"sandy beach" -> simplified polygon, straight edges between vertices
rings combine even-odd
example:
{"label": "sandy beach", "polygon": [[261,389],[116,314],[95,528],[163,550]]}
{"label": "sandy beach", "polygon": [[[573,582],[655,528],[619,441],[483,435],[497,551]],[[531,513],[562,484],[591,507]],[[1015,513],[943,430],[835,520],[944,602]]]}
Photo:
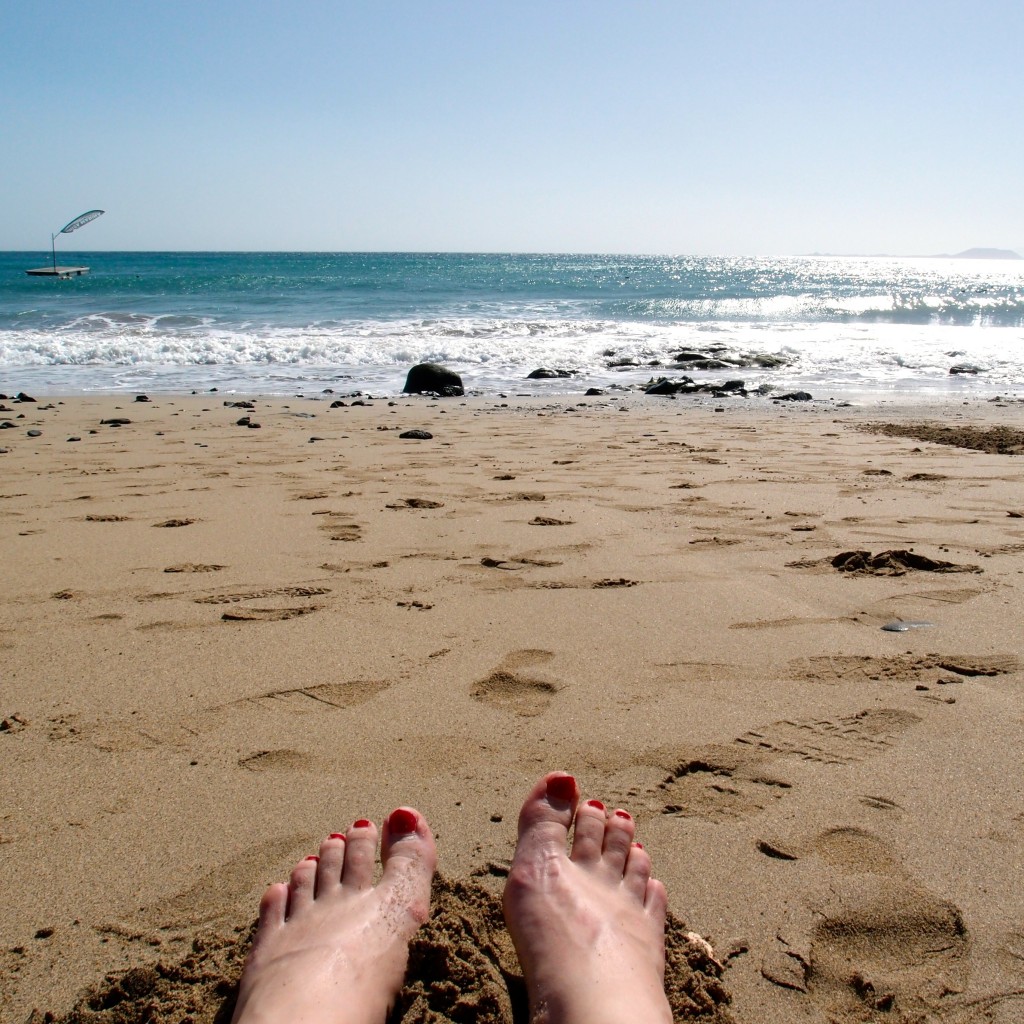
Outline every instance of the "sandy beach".
{"label": "sandy beach", "polygon": [[[269,399],[217,394],[35,398],[0,402],[0,513],[5,581],[0,626],[0,1020],[226,1023],[260,893],[331,832],[404,803],[420,808],[436,831],[441,858],[435,914],[413,954],[401,1021],[522,1021],[523,996],[498,908],[523,792],[548,768],[574,772],[585,795],[631,810],[674,912],[670,986],[676,1018],[756,1024],[883,1021],[1011,1024],[1024,1018],[1024,628],[1024,404],[1011,400],[929,405],[648,398],[356,399],[327,395]],[[684,939],[687,928],[712,943],[712,959]]]}

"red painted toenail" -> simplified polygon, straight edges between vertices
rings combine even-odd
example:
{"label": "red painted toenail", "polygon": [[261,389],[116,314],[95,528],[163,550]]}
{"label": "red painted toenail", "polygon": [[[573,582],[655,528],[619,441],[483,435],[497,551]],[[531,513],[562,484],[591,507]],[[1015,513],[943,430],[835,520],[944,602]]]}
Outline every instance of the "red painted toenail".
{"label": "red painted toenail", "polygon": [[632,820],[631,815],[627,812],[623,810],[619,809],[614,812],[616,816],[617,816],[626,820]]}
{"label": "red painted toenail", "polygon": [[548,780],[546,789],[549,796],[561,801],[570,802],[576,797],[576,780],[570,775],[565,775],[552,778]]}
{"label": "red painted toenail", "polygon": [[316,855],[310,855],[305,858],[305,860],[319,862],[320,858]]}
{"label": "red painted toenail", "polygon": [[366,828],[371,826],[372,822],[366,819],[359,819],[354,822],[353,825],[354,828]]}
{"label": "red painted toenail", "polygon": [[644,849],[643,844],[639,842],[636,842],[632,845],[636,848],[642,850]]}
{"label": "red painted toenail", "polygon": [[599,810],[604,811],[606,806],[600,801],[595,799],[591,799],[586,802],[588,806],[593,807]]}
{"label": "red painted toenail", "polygon": [[415,832],[417,824],[417,816],[412,812],[403,808],[399,808],[392,812],[388,820],[389,829],[392,834],[403,835]]}
{"label": "red painted toenail", "polygon": [[344,840],[346,838],[344,834],[338,833],[333,833],[327,838],[332,839],[340,839]]}

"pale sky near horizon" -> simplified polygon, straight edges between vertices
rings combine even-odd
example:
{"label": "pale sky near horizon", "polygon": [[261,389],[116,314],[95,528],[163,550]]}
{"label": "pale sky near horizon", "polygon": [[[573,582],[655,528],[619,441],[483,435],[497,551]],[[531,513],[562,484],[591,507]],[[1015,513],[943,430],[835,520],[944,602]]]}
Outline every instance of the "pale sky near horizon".
{"label": "pale sky near horizon", "polygon": [[1024,59],[1024,4],[1017,0],[815,0],[436,0],[169,0],[160,4],[125,0],[0,0],[0,249],[48,250],[50,234],[86,208],[103,207],[107,215],[58,243],[61,250],[381,250],[769,254],[809,252],[930,254],[983,246],[1024,250]]}

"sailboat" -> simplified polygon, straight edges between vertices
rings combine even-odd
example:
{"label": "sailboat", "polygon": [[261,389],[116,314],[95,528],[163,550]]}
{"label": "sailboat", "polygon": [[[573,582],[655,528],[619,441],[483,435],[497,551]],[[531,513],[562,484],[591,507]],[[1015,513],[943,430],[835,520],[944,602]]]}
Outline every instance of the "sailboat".
{"label": "sailboat", "polygon": [[101,216],[106,211],[95,209],[81,214],[68,223],[58,232],[51,234],[52,266],[30,269],[25,272],[31,276],[46,276],[64,279],[85,274],[89,271],[89,267],[83,266],[58,266],[55,253],[55,238],[60,234],[68,234],[80,228]]}

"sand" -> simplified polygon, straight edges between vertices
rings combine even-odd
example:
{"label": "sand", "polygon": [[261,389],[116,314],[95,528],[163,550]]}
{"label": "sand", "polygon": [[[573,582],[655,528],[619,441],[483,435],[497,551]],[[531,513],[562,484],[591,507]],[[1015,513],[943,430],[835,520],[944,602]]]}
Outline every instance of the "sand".
{"label": "sand", "polygon": [[[1019,453],[1024,404],[1009,401],[917,406],[654,398],[377,400],[330,409],[331,395],[254,399],[252,410],[225,405],[234,395],[3,400],[0,499],[4,581],[0,639],[0,1017],[5,1021],[225,1021],[261,891],[330,832],[407,802],[423,810],[437,833],[441,866],[434,917],[418,942],[397,1017],[404,1021],[523,1020],[522,990],[497,907],[523,792],[546,769],[572,770],[586,795],[632,811],[674,911],[671,985],[677,1018],[776,1024],[860,1021],[1004,1022],[1024,1020],[1024,628],[1024,461]],[[709,939],[721,968],[685,940],[686,928]]]}

